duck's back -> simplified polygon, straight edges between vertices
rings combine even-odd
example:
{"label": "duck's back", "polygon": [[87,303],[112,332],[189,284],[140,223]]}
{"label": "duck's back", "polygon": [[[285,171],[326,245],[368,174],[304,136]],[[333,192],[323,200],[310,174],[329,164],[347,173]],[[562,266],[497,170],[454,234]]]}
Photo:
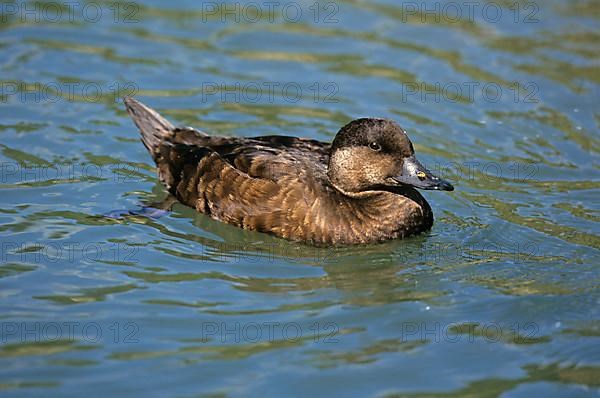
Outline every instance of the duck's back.
{"label": "duck's back", "polygon": [[181,201],[216,219],[248,229],[275,233],[289,238],[306,211],[306,207],[313,203],[325,181],[327,154],[307,151],[307,147],[319,145],[295,139],[292,146],[284,145],[276,147],[271,144],[287,137],[261,137],[253,139],[235,139],[212,137],[202,141],[205,146],[178,144],[161,146],[162,159],[156,159],[160,169],[162,164],[173,184],[167,188]]}

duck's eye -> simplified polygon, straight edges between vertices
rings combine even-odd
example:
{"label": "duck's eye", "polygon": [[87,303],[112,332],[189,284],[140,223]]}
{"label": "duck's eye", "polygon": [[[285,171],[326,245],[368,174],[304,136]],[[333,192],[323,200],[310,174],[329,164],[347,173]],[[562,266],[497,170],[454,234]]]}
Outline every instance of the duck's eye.
{"label": "duck's eye", "polygon": [[369,144],[369,148],[375,151],[379,151],[381,150],[381,146],[376,142],[372,142]]}

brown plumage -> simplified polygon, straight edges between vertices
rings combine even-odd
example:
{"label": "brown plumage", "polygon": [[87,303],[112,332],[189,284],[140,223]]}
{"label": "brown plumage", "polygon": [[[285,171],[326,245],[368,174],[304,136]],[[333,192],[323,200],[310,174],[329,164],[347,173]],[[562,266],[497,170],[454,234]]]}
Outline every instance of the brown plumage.
{"label": "brown plumage", "polygon": [[403,129],[389,119],[355,119],[340,130],[331,144],[309,139],[284,136],[267,136],[248,138],[210,136],[192,128],[177,128],[153,110],[131,98],[126,98],[125,103],[128,111],[141,133],[143,142],[157,165],[159,178],[169,192],[181,202],[215,219],[247,229],[269,233],[288,239],[320,245],[369,243],[404,237],[431,229],[433,218],[430,206],[414,188],[452,190],[452,185],[434,176],[416,160],[412,144]]}

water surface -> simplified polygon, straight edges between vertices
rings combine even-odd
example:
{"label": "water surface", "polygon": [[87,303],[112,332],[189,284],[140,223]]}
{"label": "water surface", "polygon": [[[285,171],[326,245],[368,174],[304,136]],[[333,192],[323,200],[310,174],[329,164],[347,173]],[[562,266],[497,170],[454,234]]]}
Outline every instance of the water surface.
{"label": "water surface", "polygon": [[[84,2],[72,9],[49,2],[8,2],[3,5],[0,32],[2,94],[0,108],[0,227],[2,264],[0,268],[0,386],[3,396],[243,396],[247,394],[317,396],[585,396],[598,394],[600,375],[600,226],[600,96],[600,8],[597,1],[481,2],[457,15],[449,2],[346,1],[282,3],[270,9],[267,3],[177,2]],[[366,116],[393,117],[409,132],[421,161],[456,185],[453,193],[425,192],[437,219],[430,233],[402,241],[353,248],[317,249],[218,223],[179,205],[166,215],[154,218],[142,209],[167,197],[119,97],[133,94],[177,122],[226,136],[290,134],[328,141],[350,119]]]}

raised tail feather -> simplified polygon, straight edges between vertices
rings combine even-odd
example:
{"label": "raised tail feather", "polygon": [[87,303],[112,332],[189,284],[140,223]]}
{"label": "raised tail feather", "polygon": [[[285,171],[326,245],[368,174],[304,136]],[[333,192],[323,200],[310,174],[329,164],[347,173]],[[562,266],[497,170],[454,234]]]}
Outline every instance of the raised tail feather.
{"label": "raised tail feather", "polygon": [[193,165],[198,163],[200,158],[211,151],[207,148],[190,144],[194,141],[206,137],[203,133],[191,128],[177,128],[157,112],[131,97],[125,97],[124,102],[129,114],[140,131],[142,141],[150,153],[158,168],[158,174],[161,181],[171,193],[176,194],[179,185],[184,175],[186,165]]}
{"label": "raised tail feather", "polygon": [[142,141],[155,160],[158,153],[158,149],[160,145],[166,142],[170,142],[174,135],[175,126],[155,111],[138,101],[130,97],[125,97],[124,102],[129,114],[140,131]]}

